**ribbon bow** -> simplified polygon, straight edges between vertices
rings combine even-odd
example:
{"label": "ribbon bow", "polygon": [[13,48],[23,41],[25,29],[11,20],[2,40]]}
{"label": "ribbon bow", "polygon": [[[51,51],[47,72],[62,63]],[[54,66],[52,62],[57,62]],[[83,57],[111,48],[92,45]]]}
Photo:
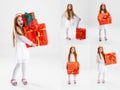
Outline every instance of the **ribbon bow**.
{"label": "ribbon bow", "polygon": [[27,19],[27,25],[29,25],[31,20],[33,20],[33,16],[29,15],[29,13],[25,12],[25,16]]}

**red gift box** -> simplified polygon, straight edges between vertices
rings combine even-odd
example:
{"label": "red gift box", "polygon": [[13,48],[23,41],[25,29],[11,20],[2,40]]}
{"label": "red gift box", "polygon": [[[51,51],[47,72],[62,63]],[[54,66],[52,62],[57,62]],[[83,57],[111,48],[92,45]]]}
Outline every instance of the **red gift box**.
{"label": "red gift box", "polygon": [[67,74],[73,74],[74,75],[79,74],[79,69],[80,65],[79,62],[68,62],[67,65]]}
{"label": "red gift box", "polygon": [[110,13],[105,13],[101,14],[98,14],[98,20],[100,25],[109,24],[113,23],[112,22],[112,19],[110,15]]}
{"label": "red gift box", "polygon": [[[31,42],[32,40],[32,42],[37,44],[36,38],[37,34],[37,28],[36,27],[32,28],[28,27],[24,27],[24,31],[25,37],[27,37]],[[30,45],[26,44],[26,46],[27,48],[32,47]]]}
{"label": "red gift box", "polygon": [[45,23],[40,24],[38,25],[37,38],[36,36],[37,40],[37,44],[41,46],[43,45],[47,45],[48,44],[48,40],[47,35]]}
{"label": "red gift box", "polygon": [[116,53],[112,52],[114,53],[109,53],[105,54],[105,64],[107,65],[116,64],[117,63],[116,58]]}
{"label": "red gift box", "polygon": [[27,13],[32,17],[32,19],[28,25],[27,20],[27,19],[25,15],[26,14],[22,14],[22,16],[24,24],[25,27],[29,26],[33,26],[37,24],[38,24],[38,22],[36,18],[35,19],[35,15],[34,12],[29,12],[31,13]]}
{"label": "red gift box", "polygon": [[76,39],[81,39],[79,40],[83,39],[86,39],[86,28],[76,28]]}

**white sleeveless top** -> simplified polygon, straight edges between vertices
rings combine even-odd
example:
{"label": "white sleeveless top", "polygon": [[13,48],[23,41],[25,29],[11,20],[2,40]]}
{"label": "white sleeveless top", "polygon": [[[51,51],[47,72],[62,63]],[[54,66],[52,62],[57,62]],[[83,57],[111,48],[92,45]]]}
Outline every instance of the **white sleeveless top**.
{"label": "white sleeveless top", "polygon": [[75,59],[74,54],[70,54],[70,62],[75,62]]}

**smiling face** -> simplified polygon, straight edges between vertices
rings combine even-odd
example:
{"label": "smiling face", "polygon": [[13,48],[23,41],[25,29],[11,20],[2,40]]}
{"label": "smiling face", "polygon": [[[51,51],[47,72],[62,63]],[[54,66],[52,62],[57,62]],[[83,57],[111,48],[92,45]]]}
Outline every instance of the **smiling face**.
{"label": "smiling face", "polygon": [[17,22],[18,26],[22,28],[23,26],[23,20],[21,16],[20,15],[17,19]]}

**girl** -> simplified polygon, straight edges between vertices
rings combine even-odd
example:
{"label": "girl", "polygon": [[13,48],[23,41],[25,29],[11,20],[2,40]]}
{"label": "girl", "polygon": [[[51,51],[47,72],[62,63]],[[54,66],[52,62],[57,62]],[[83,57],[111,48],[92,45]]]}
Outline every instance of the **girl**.
{"label": "girl", "polygon": [[[107,41],[106,28],[106,24],[103,24],[99,26],[99,41],[102,41],[101,34],[102,28],[104,31],[104,37],[105,41]],[[97,15],[102,14],[107,14],[108,12],[106,8],[106,5],[105,4],[101,4],[100,7],[99,14]],[[103,19],[107,19],[106,15],[105,17],[101,18]],[[100,17],[98,17],[98,22],[100,19]]]}
{"label": "girl", "polygon": [[102,79],[102,83],[105,83],[105,56],[104,52],[103,47],[99,46],[98,49],[97,53],[97,57],[98,71],[98,79],[97,83],[99,84],[100,82],[101,74],[103,78]]}
{"label": "girl", "polygon": [[68,30],[73,26],[76,25],[77,28],[79,25],[80,20],[81,20],[74,12],[72,4],[68,4],[67,7],[67,8],[64,14],[63,13],[63,17],[65,17],[66,21],[66,26],[65,24],[66,30],[66,38],[67,40],[71,40],[71,39],[68,34]]}
{"label": "girl", "polygon": [[[76,84],[76,74],[80,73],[79,72],[79,64],[77,58],[76,48],[74,46],[70,47],[70,48],[68,56],[68,62],[67,66],[68,74],[68,84],[71,84],[70,79],[70,75],[73,74],[74,76],[74,84]],[[70,68],[73,68],[71,70],[73,71],[69,71]]]}
{"label": "girl", "polygon": [[13,71],[11,82],[12,85],[15,86],[17,85],[16,76],[16,74],[21,64],[22,68],[22,83],[25,85],[27,85],[27,82],[25,74],[26,72],[26,62],[29,58],[29,54],[26,47],[26,44],[28,44],[34,47],[37,45],[35,44],[29,40],[24,36],[23,25],[22,15],[21,14],[17,14],[14,19],[14,24],[13,39],[13,45],[15,48],[15,53],[16,57],[15,58],[17,62],[15,67]]}

